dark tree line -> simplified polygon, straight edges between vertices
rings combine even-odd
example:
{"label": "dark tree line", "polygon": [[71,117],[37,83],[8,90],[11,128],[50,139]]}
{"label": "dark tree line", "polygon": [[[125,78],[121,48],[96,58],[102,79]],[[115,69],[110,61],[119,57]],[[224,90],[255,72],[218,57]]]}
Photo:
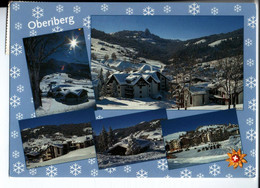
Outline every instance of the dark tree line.
{"label": "dark tree line", "polygon": [[110,126],[108,131],[107,132],[104,126],[103,127],[103,128],[100,134],[100,135],[95,137],[96,141],[96,146],[99,152],[103,152],[107,150],[109,147],[113,146],[115,142],[116,142],[114,133],[111,127]]}

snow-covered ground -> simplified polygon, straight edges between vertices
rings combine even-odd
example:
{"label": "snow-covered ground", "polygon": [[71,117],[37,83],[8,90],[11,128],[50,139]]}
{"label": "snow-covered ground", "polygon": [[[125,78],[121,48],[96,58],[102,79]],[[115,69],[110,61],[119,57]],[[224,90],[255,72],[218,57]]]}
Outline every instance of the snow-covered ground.
{"label": "snow-covered ground", "polygon": [[122,98],[106,97],[100,100],[97,100],[97,108],[100,109],[149,109],[168,108],[166,109],[171,108],[174,103],[173,101],[157,100],[155,100],[151,98],[137,98],[139,99]]}
{"label": "snow-covered ground", "polygon": [[163,158],[166,156],[165,153],[164,149],[160,149],[156,150],[150,150],[146,152],[135,155],[122,156],[118,155],[106,155],[98,153],[97,154],[98,164],[99,168],[105,168],[118,166],[128,164],[134,163],[141,162]]}
{"label": "snow-covered ground", "polygon": [[74,151],[72,151],[66,154],[56,158],[46,161],[38,163],[29,163],[27,166],[27,168],[33,168],[42,166],[51,165],[55,164],[68,162],[72,161],[81,160],[89,158],[93,158],[96,157],[95,148],[95,146],[91,146],[86,148],[80,149],[78,149]]}
{"label": "snow-covered ground", "polygon": [[[87,79],[81,79],[79,80],[71,78],[65,73],[53,73],[55,74],[46,75],[42,80],[40,84],[40,88],[42,92],[42,106],[37,109],[36,108],[36,113],[37,117],[47,115],[60,113],[89,108],[91,107],[95,107],[95,99],[92,81]],[[51,97],[47,97],[47,94],[50,88],[49,84],[52,83],[56,83],[52,86],[53,88],[58,87],[62,87],[72,91],[80,89],[84,89],[88,91],[88,101],[73,105],[69,105],[58,101]]]}
{"label": "snow-covered ground", "polygon": [[177,158],[172,159],[168,159],[168,165],[169,169],[183,168],[186,167],[201,164],[213,162],[227,159],[228,157],[227,152],[232,152],[232,148],[236,150],[240,148],[242,148],[240,136],[230,136],[229,139],[223,141],[217,142],[215,142],[221,144],[221,147],[216,149],[209,150],[197,152],[198,148],[200,150],[204,147],[209,146],[207,145],[211,143],[202,144],[198,146],[190,147],[189,149],[191,150],[187,151],[183,151],[179,153],[175,153],[174,156]]}
{"label": "snow-covered ground", "polygon": [[[177,108],[172,107],[176,104],[172,101],[168,100],[156,100],[149,98],[135,98],[137,99],[124,98],[104,97],[105,98],[96,101],[97,103],[97,108],[100,109],[153,109],[164,108],[172,110],[177,110]],[[228,105],[219,105],[213,104],[215,105],[208,105],[200,106],[188,107],[188,110],[223,110],[228,109]],[[237,110],[243,110],[243,104],[237,104],[236,107]],[[179,109],[184,111],[184,108]],[[233,105],[231,105],[231,108],[233,108]]]}

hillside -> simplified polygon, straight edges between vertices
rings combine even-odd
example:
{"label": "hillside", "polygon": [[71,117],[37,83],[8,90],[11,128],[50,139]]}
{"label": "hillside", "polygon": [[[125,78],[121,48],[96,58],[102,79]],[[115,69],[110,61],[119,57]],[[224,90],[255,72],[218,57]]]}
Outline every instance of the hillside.
{"label": "hillside", "polygon": [[81,123],[79,124],[70,124],[54,125],[50,125],[40,126],[33,128],[27,128],[22,130],[21,133],[23,142],[25,142],[30,139],[33,138],[38,138],[39,135],[50,136],[54,135],[56,133],[61,133],[65,136],[64,137],[78,136],[82,136],[90,134],[92,134],[92,129],[90,123]]}
{"label": "hillside", "polygon": [[[158,60],[165,64],[170,64],[171,62],[184,61],[189,57],[193,56],[194,58],[199,59],[203,61],[209,61],[237,55],[242,54],[243,48],[243,29],[239,29],[231,32],[218,34],[187,40],[186,41],[166,39],[161,38],[158,36],[153,34],[147,29],[144,31],[130,31],[126,30],[113,33],[109,34],[92,28],[92,39],[98,39],[106,42],[112,44],[119,45],[126,48],[132,48],[137,52],[136,57],[141,57],[150,59],[154,60]],[[183,57],[180,60],[179,57]]]}

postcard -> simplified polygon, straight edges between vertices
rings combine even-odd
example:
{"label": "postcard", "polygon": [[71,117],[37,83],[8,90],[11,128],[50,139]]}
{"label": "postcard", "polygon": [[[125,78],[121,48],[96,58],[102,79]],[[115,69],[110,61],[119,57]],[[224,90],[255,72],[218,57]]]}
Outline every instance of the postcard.
{"label": "postcard", "polygon": [[26,163],[27,168],[32,168],[56,164],[85,159],[97,157],[96,156],[91,126],[90,122],[94,116],[94,110],[81,110],[79,111],[64,113],[42,117],[23,120],[19,121],[20,128],[21,132],[22,142]]}
{"label": "postcard", "polygon": [[168,165],[168,169],[173,169],[182,168],[190,166],[218,161],[227,159],[228,157],[227,153],[232,153],[233,149],[236,151],[242,150],[242,146],[238,122],[236,112],[233,108],[232,110],[227,110],[199,115],[192,116],[163,121],[162,120],[162,124],[163,136],[167,155]]}
{"label": "postcard", "polygon": [[228,109],[232,108],[243,109],[243,29],[244,25],[242,16],[223,16],[219,17],[207,16],[192,17],[188,16],[155,16],[151,17],[137,16],[99,16],[92,16],[91,43],[91,68],[96,91],[97,107],[104,109],[154,109],[158,108],[204,110]]}
{"label": "postcard", "polygon": [[75,29],[73,30],[27,38],[23,38],[26,57],[34,103],[37,117],[65,112],[90,108],[95,108],[95,104],[94,93],[92,84],[88,57],[83,29]]}
{"label": "postcard", "polygon": [[92,128],[93,126],[95,144],[97,155],[98,165],[100,169],[105,168],[112,167],[146,161],[151,160],[159,159],[165,157],[165,150],[163,140],[162,138],[161,121],[162,120],[167,118],[166,111],[162,109],[160,110],[153,110],[145,112],[137,113],[115,117],[102,119],[92,122]]}

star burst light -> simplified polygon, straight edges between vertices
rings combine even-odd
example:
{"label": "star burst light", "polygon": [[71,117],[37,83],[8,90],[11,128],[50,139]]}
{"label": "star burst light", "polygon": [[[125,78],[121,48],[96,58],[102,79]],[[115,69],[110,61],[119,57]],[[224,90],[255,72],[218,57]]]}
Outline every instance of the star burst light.
{"label": "star burst light", "polygon": [[75,38],[73,38],[69,40],[70,48],[71,49],[76,49],[74,48],[79,46],[78,45],[79,41]]}
{"label": "star burst light", "polygon": [[243,154],[241,153],[241,149],[240,149],[237,151],[233,149],[232,148],[232,153],[228,153],[226,154],[230,157],[229,158],[225,160],[229,162],[229,163],[228,167],[233,166],[234,166],[234,170],[235,169],[239,166],[242,168],[243,167],[243,163],[247,163],[247,161],[243,158],[248,154]]}

